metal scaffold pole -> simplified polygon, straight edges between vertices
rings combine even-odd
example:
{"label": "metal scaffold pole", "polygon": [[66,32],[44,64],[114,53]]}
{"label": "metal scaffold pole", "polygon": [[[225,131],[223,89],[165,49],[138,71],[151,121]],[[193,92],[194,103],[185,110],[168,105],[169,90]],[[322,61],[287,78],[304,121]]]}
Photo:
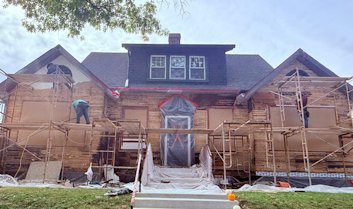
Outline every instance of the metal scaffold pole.
{"label": "metal scaffold pole", "polygon": [[296,76],[295,83],[296,89],[297,103],[298,101],[300,106],[298,109],[299,113],[302,123],[302,127],[300,130],[301,134],[302,146],[303,156],[304,168],[307,172],[308,173],[308,177],[309,185],[312,185],[311,176],[311,170],[309,156],[307,143],[306,130],[306,122],[304,118],[305,111],[304,113],[303,97],[301,89],[301,85],[300,81],[299,70],[300,69],[296,68]]}

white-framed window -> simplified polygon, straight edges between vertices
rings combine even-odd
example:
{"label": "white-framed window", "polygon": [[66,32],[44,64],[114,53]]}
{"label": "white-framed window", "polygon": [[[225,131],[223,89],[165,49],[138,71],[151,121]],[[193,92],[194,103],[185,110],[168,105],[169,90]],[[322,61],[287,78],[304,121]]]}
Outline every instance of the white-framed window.
{"label": "white-framed window", "polygon": [[205,57],[203,56],[190,56],[189,59],[189,79],[192,80],[206,80],[206,74],[205,61]]}
{"label": "white-framed window", "polygon": [[162,55],[151,55],[150,64],[150,79],[166,79],[166,56]]}
{"label": "white-framed window", "polygon": [[181,56],[171,55],[170,58],[169,79],[186,79],[186,58],[185,56]]}

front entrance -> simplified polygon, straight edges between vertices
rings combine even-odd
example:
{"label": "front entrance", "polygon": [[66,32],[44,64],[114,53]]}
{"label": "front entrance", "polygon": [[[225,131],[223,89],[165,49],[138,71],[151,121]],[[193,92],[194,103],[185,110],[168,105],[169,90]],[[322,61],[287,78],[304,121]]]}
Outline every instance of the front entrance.
{"label": "front entrance", "polygon": [[[194,138],[192,134],[185,134],[175,133],[173,134],[161,134],[160,140],[160,145],[162,165],[172,167],[189,167],[194,164],[195,155],[194,148]],[[196,104],[186,98],[182,96],[173,96],[162,102],[159,106],[161,111],[162,119],[161,124],[163,128],[182,129],[191,129],[193,126],[193,122],[194,114],[196,110]]]}
{"label": "front entrance", "polygon": [[[187,167],[191,166],[191,156],[193,152],[193,147],[191,147],[191,134],[165,134],[164,139],[164,166],[176,166]],[[191,129],[191,120],[190,116],[165,116],[165,128],[187,129]]]}

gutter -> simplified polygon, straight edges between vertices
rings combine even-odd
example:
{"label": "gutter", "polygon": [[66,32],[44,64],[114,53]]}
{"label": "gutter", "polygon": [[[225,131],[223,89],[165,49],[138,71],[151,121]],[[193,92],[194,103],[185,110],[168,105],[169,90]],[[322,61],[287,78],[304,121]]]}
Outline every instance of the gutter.
{"label": "gutter", "polygon": [[113,92],[114,92],[118,91],[119,93],[126,92],[156,92],[175,93],[182,93],[186,92],[195,93],[225,93],[238,94],[240,90],[238,89],[204,89],[184,88],[168,88],[152,87],[154,88],[148,87],[150,88],[135,87],[131,88],[130,86],[129,88],[123,87],[114,87],[109,89]]}

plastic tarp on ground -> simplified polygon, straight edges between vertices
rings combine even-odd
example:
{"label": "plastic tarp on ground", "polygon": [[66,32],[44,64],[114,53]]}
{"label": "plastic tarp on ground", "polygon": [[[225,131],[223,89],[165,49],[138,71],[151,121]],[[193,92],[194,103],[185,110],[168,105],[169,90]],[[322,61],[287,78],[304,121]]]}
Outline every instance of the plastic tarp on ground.
{"label": "plastic tarp on ground", "polygon": [[[189,134],[175,134],[161,134],[161,153],[162,165],[167,166],[179,167],[183,167],[190,166],[194,164],[194,139],[193,135]],[[195,104],[188,100],[179,96],[174,96],[164,102],[159,106],[161,111],[162,117],[162,124],[163,128],[187,129],[191,129],[193,125],[194,115],[196,109]]]}
{"label": "plastic tarp on ground", "polygon": [[248,191],[252,192],[256,191],[261,192],[314,192],[335,193],[348,193],[353,194],[353,187],[336,187],[324,185],[318,184],[320,185],[314,185],[303,188],[286,188],[271,186],[260,184],[253,185],[253,186],[246,184],[241,187],[241,188],[233,190],[235,192],[244,192]]}
{"label": "plastic tarp on ground", "polygon": [[142,192],[152,192],[156,193],[160,192],[169,193],[210,193],[208,194],[217,193],[222,193],[223,191],[217,186],[213,183],[212,168],[212,162],[209,150],[207,146],[203,147],[200,154],[200,165],[195,165],[191,167],[187,168],[177,168],[163,167],[157,166],[153,164],[153,159],[151,146],[149,143],[148,147],[141,179],[142,185]]}
{"label": "plastic tarp on ground", "polygon": [[6,174],[0,174],[0,186],[18,186],[18,182],[11,176]]}
{"label": "plastic tarp on ground", "polygon": [[[353,186],[350,180],[346,180],[345,178],[331,177],[312,177],[311,180],[313,185],[320,185],[318,184],[332,186],[336,188],[343,187],[349,187]],[[297,177],[291,176],[290,178],[283,176],[277,176],[277,181],[287,182],[293,187],[300,188],[304,188],[308,186],[309,186],[308,178],[306,177]],[[266,181],[270,182],[274,180],[272,176],[262,176],[264,177],[260,177],[261,181]]]}
{"label": "plastic tarp on ground", "polygon": [[1,186],[6,187],[28,187],[47,188],[65,188],[65,186],[57,184],[50,183],[34,182],[18,182],[11,176],[7,174],[0,174],[0,188]]}

